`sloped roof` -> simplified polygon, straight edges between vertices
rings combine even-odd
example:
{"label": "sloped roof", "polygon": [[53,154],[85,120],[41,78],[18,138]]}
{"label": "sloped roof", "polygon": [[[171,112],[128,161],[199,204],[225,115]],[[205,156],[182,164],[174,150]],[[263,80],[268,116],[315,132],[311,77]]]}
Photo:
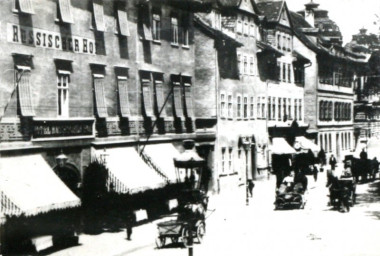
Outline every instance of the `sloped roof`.
{"label": "sloped roof", "polygon": [[271,1],[267,2],[261,2],[256,4],[260,12],[265,16],[266,16],[267,21],[271,22],[275,22],[278,21],[281,13],[282,7],[284,2],[282,1]]}
{"label": "sloped roof", "polygon": [[312,26],[305,20],[303,16],[299,14],[292,11],[289,11],[293,24],[294,28],[312,28]]}
{"label": "sloped roof", "polygon": [[226,7],[238,7],[240,4],[242,0],[217,0],[221,6]]}

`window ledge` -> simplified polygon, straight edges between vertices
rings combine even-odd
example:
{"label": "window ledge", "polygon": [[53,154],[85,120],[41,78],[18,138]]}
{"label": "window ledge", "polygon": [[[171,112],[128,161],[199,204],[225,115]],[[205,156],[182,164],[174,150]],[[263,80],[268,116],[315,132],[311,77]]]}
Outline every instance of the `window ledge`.
{"label": "window ledge", "polygon": [[190,49],[190,46],[186,45],[182,45],[182,48],[188,50]]}
{"label": "window ledge", "polygon": [[161,40],[152,40],[153,43],[159,45],[161,45]]}
{"label": "window ledge", "polygon": [[175,43],[171,43],[171,46],[177,48],[179,48],[179,45]]}

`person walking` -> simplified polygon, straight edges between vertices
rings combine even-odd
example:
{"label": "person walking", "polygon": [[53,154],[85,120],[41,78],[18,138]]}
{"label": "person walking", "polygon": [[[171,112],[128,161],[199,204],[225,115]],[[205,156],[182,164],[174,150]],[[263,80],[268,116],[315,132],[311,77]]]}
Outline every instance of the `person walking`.
{"label": "person walking", "polygon": [[253,189],[255,185],[253,181],[251,180],[253,179],[248,179],[248,189],[250,197],[252,198],[253,194]]}
{"label": "person walking", "polygon": [[314,181],[317,182],[318,174],[318,170],[317,165],[314,165],[313,169],[313,173]]}
{"label": "person walking", "polygon": [[334,171],[337,163],[337,161],[334,155],[332,154],[329,160],[329,163],[331,167],[331,170]]}
{"label": "person walking", "polygon": [[127,212],[126,221],[126,226],[127,240],[131,240],[132,230],[135,223],[135,215],[133,211],[132,210],[128,210]]}

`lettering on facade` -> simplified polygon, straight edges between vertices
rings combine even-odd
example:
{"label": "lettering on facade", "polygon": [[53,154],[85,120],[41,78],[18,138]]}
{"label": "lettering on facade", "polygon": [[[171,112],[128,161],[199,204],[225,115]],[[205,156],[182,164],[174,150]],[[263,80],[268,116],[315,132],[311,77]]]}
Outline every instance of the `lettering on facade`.
{"label": "lettering on facade", "polygon": [[85,38],[76,36],[69,35],[65,35],[60,33],[29,27],[8,23],[7,26],[7,40],[8,42],[20,44],[34,47],[38,47],[72,52],[79,53],[95,55],[96,53],[96,44],[94,39]]}
{"label": "lettering on facade", "polygon": [[34,126],[33,133],[33,139],[44,138],[62,137],[83,136],[93,136],[93,126],[94,120],[70,121],[72,120],[54,120],[52,121],[34,121],[33,128]]}

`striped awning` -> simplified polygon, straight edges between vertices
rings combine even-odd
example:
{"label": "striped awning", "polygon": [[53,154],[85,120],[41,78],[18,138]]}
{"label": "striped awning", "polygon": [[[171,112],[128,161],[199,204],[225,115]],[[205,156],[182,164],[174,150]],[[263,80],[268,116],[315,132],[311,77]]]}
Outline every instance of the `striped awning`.
{"label": "striped awning", "polygon": [[[159,176],[159,174],[145,163],[136,150],[132,147],[124,147],[122,148],[110,148],[106,149],[107,156],[106,165],[109,170],[108,185],[113,188],[114,191],[118,193],[135,193],[150,189],[154,189],[162,187],[166,185],[165,180]],[[93,156],[99,159],[104,150],[95,150]]]}
{"label": "striped awning", "polygon": [[177,177],[175,168],[174,163],[174,158],[176,158],[180,156],[180,152],[170,143],[161,143],[163,144],[158,144],[146,145],[144,148],[144,153],[148,155],[149,156],[151,160],[170,181],[174,182],[176,181],[178,177]]}
{"label": "striped awning", "polygon": [[108,117],[108,115],[105,97],[104,88],[103,82],[104,78],[102,75],[94,75],[94,83],[95,93],[96,107],[97,113],[99,118],[104,118]]}
{"label": "striped awning", "polygon": [[33,108],[30,84],[30,70],[24,69],[23,69],[21,73],[19,71],[19,73],[21,77],[19,77],[18,90],[19,100],[21,112],[22,117],[30,117],[35,116],[34,108]]}
{"label": "striped awning", "polygon": [[5,215],[19,215],[24,214],[27,216],[32,216],[54,210],[76,207],[80,205],[80,200],[60,179],[54,172],[40,154],[33,154],[29,155],[6,157],[1,156],[0,165],[0,182],[1,212]]}

